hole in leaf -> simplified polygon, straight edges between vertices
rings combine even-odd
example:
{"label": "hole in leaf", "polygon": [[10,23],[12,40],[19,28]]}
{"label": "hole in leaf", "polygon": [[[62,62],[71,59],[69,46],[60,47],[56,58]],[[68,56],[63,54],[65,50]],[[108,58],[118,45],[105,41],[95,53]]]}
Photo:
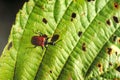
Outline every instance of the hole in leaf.
{"label": "hole in leaf", "polygon": [[116,70],[120,72],[120,67],[119,65],[116,69]]}
{"label": "hole in leaf", "polygon": [[54,42],[58,40],[59,36],[60,35],[56,34],[52,36],[51,41]]}
{"label": "hole in leaf", "polygon": [[50,72],[51,73],[52,73],[51,69]]}
{"label": "hole in leaf", "polygon": [[85,51],[86,51],[86,44],[84,42],[82,45],[82,50]]}
{"label": "hole in leaf", "polygon": [[110,27],[111,24],[109,18],[106,22]]}
{"label": "hole in leaf", "polygon": [[82,34],[82,32],[80,30],[78,33],[79,38]]}
{"label": "hole in leaf", "polygon": [[116,51],[115,53],[117,57],[118,53],[118,52]]}
{"label": "hole in leaf", "polygon": [[113,15],[113,20],[117,23],[119,23],[118,17],[114,16]]}
{"label": "hole in leaf", "polygon": [[46,25],[47,23],[47,22],[46,18],[43,18],[42,20]]}
{"label": "hole in leaf", "polygon": [[76,18],[76,13],[73,12],[71,16],[72,18]]}
{"label": "hole in leaf", "polygon": [[89,2],[94,1],[96,0],[87,0]]}
{"label": "hole in leaf", "polygon": [[117,36],[113,36],[113,41],[115,42],[117,38]]}
{"label": "hole in leaf", "polygon": [[10,42],[7,49],[8,49],[9,51],[12,46],[12,42]]}

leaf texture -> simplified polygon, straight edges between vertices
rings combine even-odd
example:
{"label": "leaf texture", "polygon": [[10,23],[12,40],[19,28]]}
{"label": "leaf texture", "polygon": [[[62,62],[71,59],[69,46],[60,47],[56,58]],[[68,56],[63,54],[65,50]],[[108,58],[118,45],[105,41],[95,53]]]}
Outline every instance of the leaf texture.
{"label": "leaf texture", "polygon": [[[25,3],[22,9],[18,12],[15,23],[12,28],[8,43],[5,48],[0,59],[0,80],[113,80],[120,79],[120,74],[119,70],[120,62],[120,22],[119,24],[120,16],[120,0],[31,0]],[[43,48],[40,46],[35,47],[31,42],[31,38],[34,36],[39,36],[39,32],[45,34],[49,37],[48,42],[55,34],[59,35],[59,39],[55,43],[55,45],[49,45]]]}

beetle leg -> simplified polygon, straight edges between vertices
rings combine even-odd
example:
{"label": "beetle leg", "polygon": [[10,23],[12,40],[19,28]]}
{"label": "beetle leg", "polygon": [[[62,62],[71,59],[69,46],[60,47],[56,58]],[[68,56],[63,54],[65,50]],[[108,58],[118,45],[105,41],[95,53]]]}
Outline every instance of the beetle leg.
{"label": "beetle leg", "polygon": [[42,51],[44,49],[42,46]]}
{"label": "beetle leg", "polygon": [[48,38],[46,34],[42,34],[43,37],[46,37],[47,41],[48,39]]}
{"label": "beetle leg", "polygon": [[37,30],[36,32],[35,30],[33,31],[35,34],[39,34],[41,37],[43,34],[43,33]]}
{"label": "beetle leg", "polygon": [[53,42],[49,42],[46,44],[55,45],[55,43]]}

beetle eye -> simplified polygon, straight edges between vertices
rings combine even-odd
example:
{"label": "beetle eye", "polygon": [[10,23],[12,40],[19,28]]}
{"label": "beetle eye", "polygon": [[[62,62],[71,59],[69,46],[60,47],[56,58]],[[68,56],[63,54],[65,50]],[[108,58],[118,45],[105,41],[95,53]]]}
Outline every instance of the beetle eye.
{"label": "beetle eye", "polygon": [[51,41],[53,42],[57,40],[58,40],[59,36],[60,35],[56,34],[52,36]]}

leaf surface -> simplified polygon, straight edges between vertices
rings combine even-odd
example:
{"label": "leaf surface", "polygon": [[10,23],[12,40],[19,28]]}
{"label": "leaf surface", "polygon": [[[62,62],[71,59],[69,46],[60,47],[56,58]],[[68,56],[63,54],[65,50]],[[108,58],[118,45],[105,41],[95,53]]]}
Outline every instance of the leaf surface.
{"label": "leaf surface", "polygon": [[[120,22],[119,24],[120,16],[120,1],[118,0],[62,0],[30,0],[29,2],[25,3],[22,10],[17,14],[16,21],[12,28],[10,36],[7,44],[0,59],[0,80],[94,80],[92,79],[99,80],[107,80],[120,79],[120,71],[118,70],[120,65]],[[48,45],[42,49],[41,45],[36,47],[31,42],[31,38],[34,36],[38,36],[42,33],[48,35],[48,43],[55,34],[59,35],[59,40],[55,41],[55,45]]]}

